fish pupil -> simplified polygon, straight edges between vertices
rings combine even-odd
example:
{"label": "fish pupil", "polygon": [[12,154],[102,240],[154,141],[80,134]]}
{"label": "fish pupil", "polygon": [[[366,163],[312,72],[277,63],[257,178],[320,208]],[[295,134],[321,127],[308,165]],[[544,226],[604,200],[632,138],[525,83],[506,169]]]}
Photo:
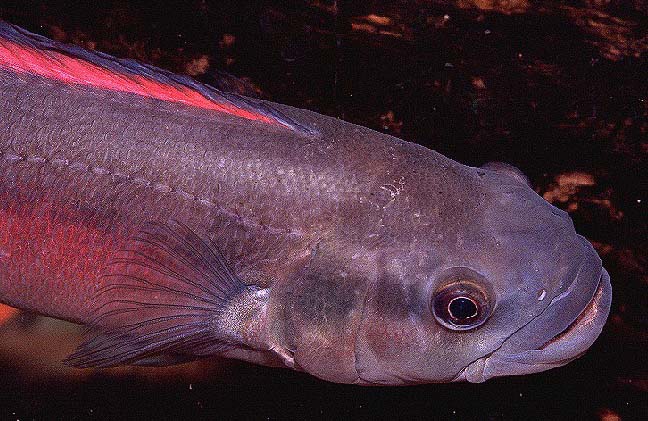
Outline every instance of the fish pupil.
{"label": "fish pupil", "polygon": [[448,308],[450,315],[455,318],[460,320],[464,320],[473,317],[477,315],[478,310],[477,306],[474,301],[468,298],[464,297],[456,297],[449,303]]}

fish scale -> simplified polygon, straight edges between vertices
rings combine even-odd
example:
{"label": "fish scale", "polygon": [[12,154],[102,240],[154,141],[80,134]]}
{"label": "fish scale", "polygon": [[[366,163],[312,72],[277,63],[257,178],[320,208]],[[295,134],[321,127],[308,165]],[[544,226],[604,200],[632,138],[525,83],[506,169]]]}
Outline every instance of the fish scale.
{"label": "fish scale", "polygon": [[424,147],[314,112],[230,94],[151,66],[57,43],[0,21],[0,302],[88,326],[89,337],[65,362],[73,366],[102,368],[118,365],[167,365],[215,355],[304,371],[327,381],[368,385],[391,385],[459,381],[483,382],[491,377],[531,373],[561,366],[583,354],[600,333],[610,309],[610,279],[591,245],[576,233],[570,218],[535,193],[519,170],[497,162],[478,168],[465,166]]}

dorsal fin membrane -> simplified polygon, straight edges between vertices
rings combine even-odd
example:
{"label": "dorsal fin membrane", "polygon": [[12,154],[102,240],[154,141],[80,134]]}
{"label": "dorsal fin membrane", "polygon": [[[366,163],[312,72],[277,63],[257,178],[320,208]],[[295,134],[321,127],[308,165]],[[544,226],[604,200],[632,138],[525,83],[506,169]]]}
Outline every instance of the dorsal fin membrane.
{"label": "dorsal fin membrane", "polygon": [[161,100],[179,103],[220,112],[246,119],[279,126],[313,135],[313,131],[287,117],[269,104],[234,94],[220,91],[213,87],[199,83],[189,77],[174,74],[159,68],[127,59],[119,59],[104,53],[89,51],[73,45],[68,45],[56,42],[0,20],[0,68],[7,68],[19,73],[26,73],[71,84],[83,85],[106,90],[131,93]]}

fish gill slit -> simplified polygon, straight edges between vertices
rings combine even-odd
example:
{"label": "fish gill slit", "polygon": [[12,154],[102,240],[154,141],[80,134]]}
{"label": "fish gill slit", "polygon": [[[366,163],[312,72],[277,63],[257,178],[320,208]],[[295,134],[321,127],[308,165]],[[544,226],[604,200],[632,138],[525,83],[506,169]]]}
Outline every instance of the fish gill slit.
{"label": "fish gill slit", "polygon": [[259,222],[253,218],[246,217],[219,206],[211,200],[200,197],[183,189],[166,184],[152,181],[141,177],[136,177],[120,172],[114,172],[104,167],[88,165],[78,162],[72,162],[67,159],[57,158],[48,158],[36,155],[30,156],[4,152],[2,155],[2,159],[12,164],[20,162],[25,162],[35,164],[46,164],[56,168],[78,169],[99,176],[110,177],[114,183],[119,182],[125,182],[143,187],[166,194],[173,194],[179,198],[187,202],[194,202],[211,209],[235,220],[243,225],[256,227],[271,234],[276,234],[294,236],[305,236],[303,232],[299,230],[283,229],[273,227]]}

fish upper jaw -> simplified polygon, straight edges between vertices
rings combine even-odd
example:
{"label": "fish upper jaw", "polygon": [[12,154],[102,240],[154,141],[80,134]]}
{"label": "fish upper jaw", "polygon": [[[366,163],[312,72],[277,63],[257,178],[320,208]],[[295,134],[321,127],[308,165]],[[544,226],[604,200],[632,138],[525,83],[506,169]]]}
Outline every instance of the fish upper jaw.
{"label": "fish upper jaw", "polygon": [[[510,340],[524,330],[531,331],[534,327],[541,330],[547,318],[544,312],[525,327],[505,340],[499,348],[489,354],[471,363],[458,374],[453,381],[484,382],[490,378],[509,375],[519,375],[535,373],[562,366],[583,355],[599,336],[609,314],[612,295],[609,273],[602,267],[593,295],[585,307],[573,319],[566,328],[557,331],[553,329],[553,334],[546,335],[541,344],[531,349],[514,349],[518,346],[510,346]],[[572,293],[584,292],[580,284],[578,290]],[[515,344],[520,344],[519,337]]]}

